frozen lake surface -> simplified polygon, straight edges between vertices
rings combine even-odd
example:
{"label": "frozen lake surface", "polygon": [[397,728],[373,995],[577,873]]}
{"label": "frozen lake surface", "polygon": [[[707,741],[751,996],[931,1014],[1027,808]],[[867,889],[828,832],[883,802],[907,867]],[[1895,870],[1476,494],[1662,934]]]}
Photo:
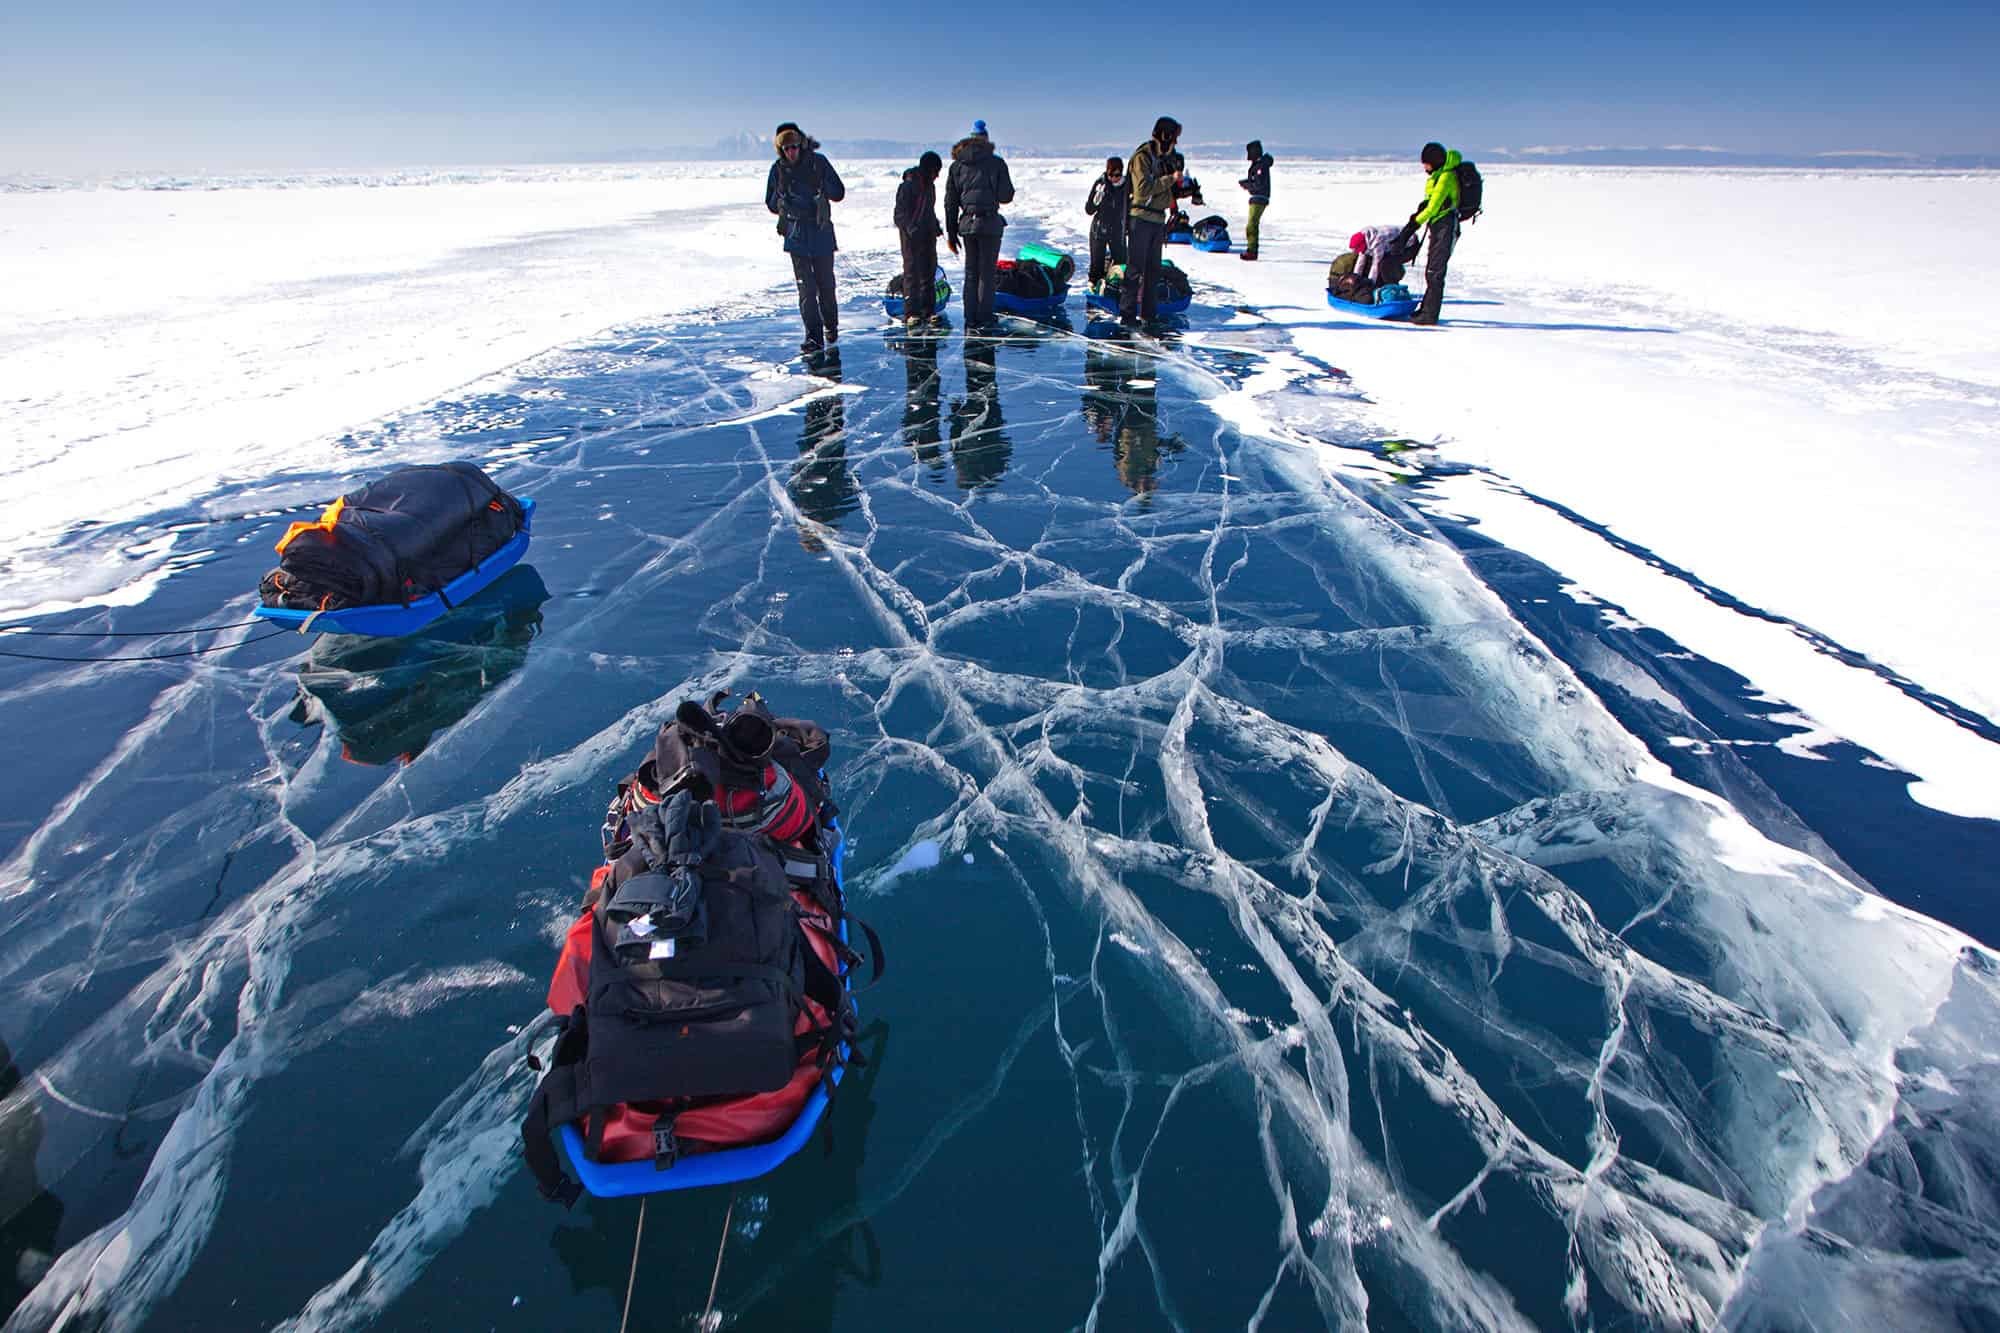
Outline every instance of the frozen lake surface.
{"label": "frozen lake surface", "polygon": [[[1367,434],[1367,383],[1209,279],[1186,330],[1133,344],[1080,324],[969,344],[885,335],[872,300],[889,263],[856,245],[838,362],[800,366],[795,318],[769,288],[558,346],[477,385],[365,426],[277,476],[227,477],[32,548],[62,578],[124,558],[147,579],[140,604],[44,611],[34,629],[128,630],[237,622],[286,522],[376,469],[417,458],[472,457],[540,506],[527,563],[424,637],[378,644],[223,630],[230,652],[123,666],[0,660],[0,970],[10,1067],[0,1126],[8,1327],[616,1327],[637,1209],[629,1203],[542,1204],[515,1162],[545,979],[594,859],[603,802],[680,698],[747,687],[831,730],[858,908],[888,941],[892,974],[863,1004],[869,1054],[813,1148],[737,1198],[717,1303],[729,1328],[1118,1328],[1959,1327],[1995,1317],[2000,996],[2000,826],[1911,800],[1911,771],[1816,727],[1789,703],[1467,517],[1465,463]],[[637,1300],[649,1327],[688,1327],[703,1304],[727,1195],[666,1196],[650,1206]],[[1,648],[83,656],[173,651],[187,639],[4,638]],[[1868,662],[1842,664],[1988,747],[1980,724],[1896,690]]]}

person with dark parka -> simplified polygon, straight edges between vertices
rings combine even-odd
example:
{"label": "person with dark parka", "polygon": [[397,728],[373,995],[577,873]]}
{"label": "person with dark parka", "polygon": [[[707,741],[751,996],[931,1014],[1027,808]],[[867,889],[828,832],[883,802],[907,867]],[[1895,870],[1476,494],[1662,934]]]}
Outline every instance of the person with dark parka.
{"label": "person with dark parka", "polygon": [[829,205],[844,200],[844,185],[816,143],[793,122],[784,122],[773,133],[777,156],[767,177],[766,201],[768,210],[778,217],[777,230],[784,238],[784,250],[791,255],[805,337],[800,349],[809,355],[838,341],[838,312],[833,259],[838,248]]}
{"label": "person with dark parka", "polygon": [[1238,183],[1249,193],[1248,219],[1245,236],[1246,246],[1240,257],[1247,261],[1257,261],[1261,217],[1269,204],[1271,189],[1271,169],[1275,159],[1264,151],[1260,140],[1252,140],[1246,146],[1246,154],[1250,164],[1246,177]]}
{"label": "person with dark parka", "polygon": [[1163,248],[1169,214],[1173,212],[1178,198],[1192,192],[1186,187],[1185,161],[1175,147],[1183,127],[1170,116],[1157,119],[1152,136],[1129,156],[1130,199],[1129,258],[1120,291],[1121,323],[1128,327],[1158,318],[1157,298]]}
{"label": "person with dark parka", "polygon": [[1426,290],[1411,323],[1433,327],[1438,323],[1449,261],[1459,235],[1460,190],[1457,169],[1463,159],[1457,150],[1447,151],[1440,143],[1430,142],[1421,150],[1420,159],[1428,174],[1424,202],[1408,221],[1398,239],[1404,245],[1422,229],[1424,236]]}
{"label": "person with dark parka", "polygon": [[916,166],[905,172],[895,200],[894,221],[900,237],[903,271],[905,326],[911,328],[942,322],[935,309],[937,256],[937,238],[944,233],[937,216],[935,183],[942,169],[942,159],[933,151],[924,151]]}
{"label": "person with dark parka", "polygon": [[954,255],[960,254],[962,241],[965,259],[964,292],[967,332],[985,331],[994,325],[993,299],[997,284],[997,266],[1006,220],[999,207],[1014,201],[1014,190],[1006,163],[994,151],[984,120],[975,120],[971,134],[954,144],[944,199],[944,224],[949,248]]}
{"label": "person with dark parka", "polygon": [[1122,265],[1127,262],[1127,234],[1130,194],[1124,179],[1124,164],[1121,158],[1112,156],[1106,159],[1105,170],[1093,184],[1085,203],[1085,211],[1092,219],[1089,236],[1089,258],[1088,281],[1094,290],[1104,280],[1110,262]]}

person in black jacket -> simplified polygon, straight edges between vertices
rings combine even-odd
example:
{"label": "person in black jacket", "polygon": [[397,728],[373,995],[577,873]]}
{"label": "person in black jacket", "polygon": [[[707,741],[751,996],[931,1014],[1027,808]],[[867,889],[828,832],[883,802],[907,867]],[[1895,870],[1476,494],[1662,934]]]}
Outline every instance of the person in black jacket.
{"label": "person in black jacket", "polygon": [[937,254],[936,240],[943,232],[936,213],[935,182],[942,169],[942,160],[934,151],[924,151],[915,167],[905,172],[895,200],[894,221],[899,233],[902,254],[905,325],[910,328],[942,321],[935,310]]}
{"label": "person in black jacket", "polygon": [[1015,198],[1006,162],[994,153],[984,120],[975,121],[971,134],[954,144],[944,200],[946,237],[952,254],[959,255],[963,239],[965,259],[964,297],[967,332],[984,331],[992,326],[998,259],[1006,220],[999,210]]}
{"label": "person in black jacket", "polygon": [[1105,170],[1092,186],[1085,204],[1086,213],[1093,218],[1090,229],[1088,281],[1094,290],[1106,276],[1108,262],[1123,265],[1127,262],[1126,236],[1130,196],[1124,177],[1124,164],[1120,157],[1112,156],[1106,159]]}
{"label": "person in black jacket", "polygon": [[1261,141],[1252,140],[1246,146],[1246,154],[1250,164],[1246,178],[1238,183],[1249,193],[1248,220],[1246,230],[1246,247],[1241,256],[1242,260],[1255,261],[1258,257],[1259,233],[1261,218],[1269,203],[1271,188],[1270,173],[1274,160],[1272,156],[1264,152]]}
{"label": "person in black jacket", "polygon": [[837,244],[829,206],[844,199],[844,185],[824,155],[818,152],[818,143],[804,134],[794,122],[779,124],[773,138],[777,156],[767,177],[766,201],[768,210],[778,217],[777,228],[792,259],[805,337],[800,349],[809,355],[838,340],[838,309],[833,265]]}

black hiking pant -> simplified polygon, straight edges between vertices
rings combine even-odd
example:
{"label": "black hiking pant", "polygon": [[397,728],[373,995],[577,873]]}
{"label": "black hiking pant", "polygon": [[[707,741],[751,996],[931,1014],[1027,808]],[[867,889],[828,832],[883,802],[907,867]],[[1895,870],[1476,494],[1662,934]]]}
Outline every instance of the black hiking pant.
{"label": "black hiking pant", "polygon": [[904,306],[906,318],[927,319],[935,314],[937,251],[935,236],[915,237],[905,234],[901,238],[903,273]]}
{"label": "black hiking pant", "polygon": [[1162,253],[1166,231],[1165,224],[1134,218],[1130,221],[1129,250],[1126,272],[1120,290],[1120,310],[1122,319],[1137,317],[1150,321],[1158,317],[1157,290],[1160,278]]}
{"label": "black hiking pant", "polygon": [[1090,232],[1088,280],[1093,285],[1099,283],[1105,277],[1109,264],[1126,264],[1129,257],[1125,233],[1115,228],[1100,228],[1094,226]]}
{"label": "black hiking pant", "polygon": [[1459,231],[1459,221],[1454,214],[1439,218],[1428,224],[1425,246],[1425,273],[1426,287],[1418,313],[1433,321],[1439,316],[1445,287],[1447,269]]}
{"label": "black hiking pant", "polygon": [[964,285],[965,313],[967,330],[983,328],[994,322],[993,296],[997,286],[997,268],[1002,238],[1001,234],[970,234],[960,238],[965,262]]}
{"label": "black hiking pant", "polygon": [[838,314],[833,254],[813,255],[793,253],[791,257],[799,295],[799,308],[807,340],[815,343],[838,334]]}

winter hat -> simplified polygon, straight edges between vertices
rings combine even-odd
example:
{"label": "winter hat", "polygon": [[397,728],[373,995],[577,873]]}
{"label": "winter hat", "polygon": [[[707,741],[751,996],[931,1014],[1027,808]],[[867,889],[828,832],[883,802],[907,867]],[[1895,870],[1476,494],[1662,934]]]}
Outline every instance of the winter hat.
{"label": "winter hat", "polygon": [[926,150],[920,157],[918,165],[920,172],[927,176],[935,176],[941,171],[942,161],[939,155],[934,151]]}
{"label": "winter hat", "polygon": [[989,137],[986,124],[983,119],[974,119],[971,132],[971,137],[985,138]]}
{"label": "winter hat", "polygon": [[1359,252],[1366,251],[1366,238],[1365,233],[1358,231],[1349,238],[1349,249]]}
{"label": "winter hat", "polygon": [[1152,133],[1153,140],[1165,142],[1169,139],[1177,139],[1182,129],[1179,122],[1169,116],[1161,116],[1155,123]]}
{"label": "winter hat", "polygon": [[796,144],[803,148],[805,136],[795,123],[785,122],[777,127],[774,133],[774,147],[781,152],[788,146]]}
{"label": "winter hat", "polygon": [[1263,155],[1263,147],[1260,140],[1252,140],[1246,144],[1246,153],[1249,159],[1255,160]]}
{"label": "winter hat", "polygon": [[1446,158],[1446,149],[1439,143],[1434,141],[1426,144],[1421,151],[1420,158],[1423,164],[1429,167],[1437,167],[1442,165]]}

